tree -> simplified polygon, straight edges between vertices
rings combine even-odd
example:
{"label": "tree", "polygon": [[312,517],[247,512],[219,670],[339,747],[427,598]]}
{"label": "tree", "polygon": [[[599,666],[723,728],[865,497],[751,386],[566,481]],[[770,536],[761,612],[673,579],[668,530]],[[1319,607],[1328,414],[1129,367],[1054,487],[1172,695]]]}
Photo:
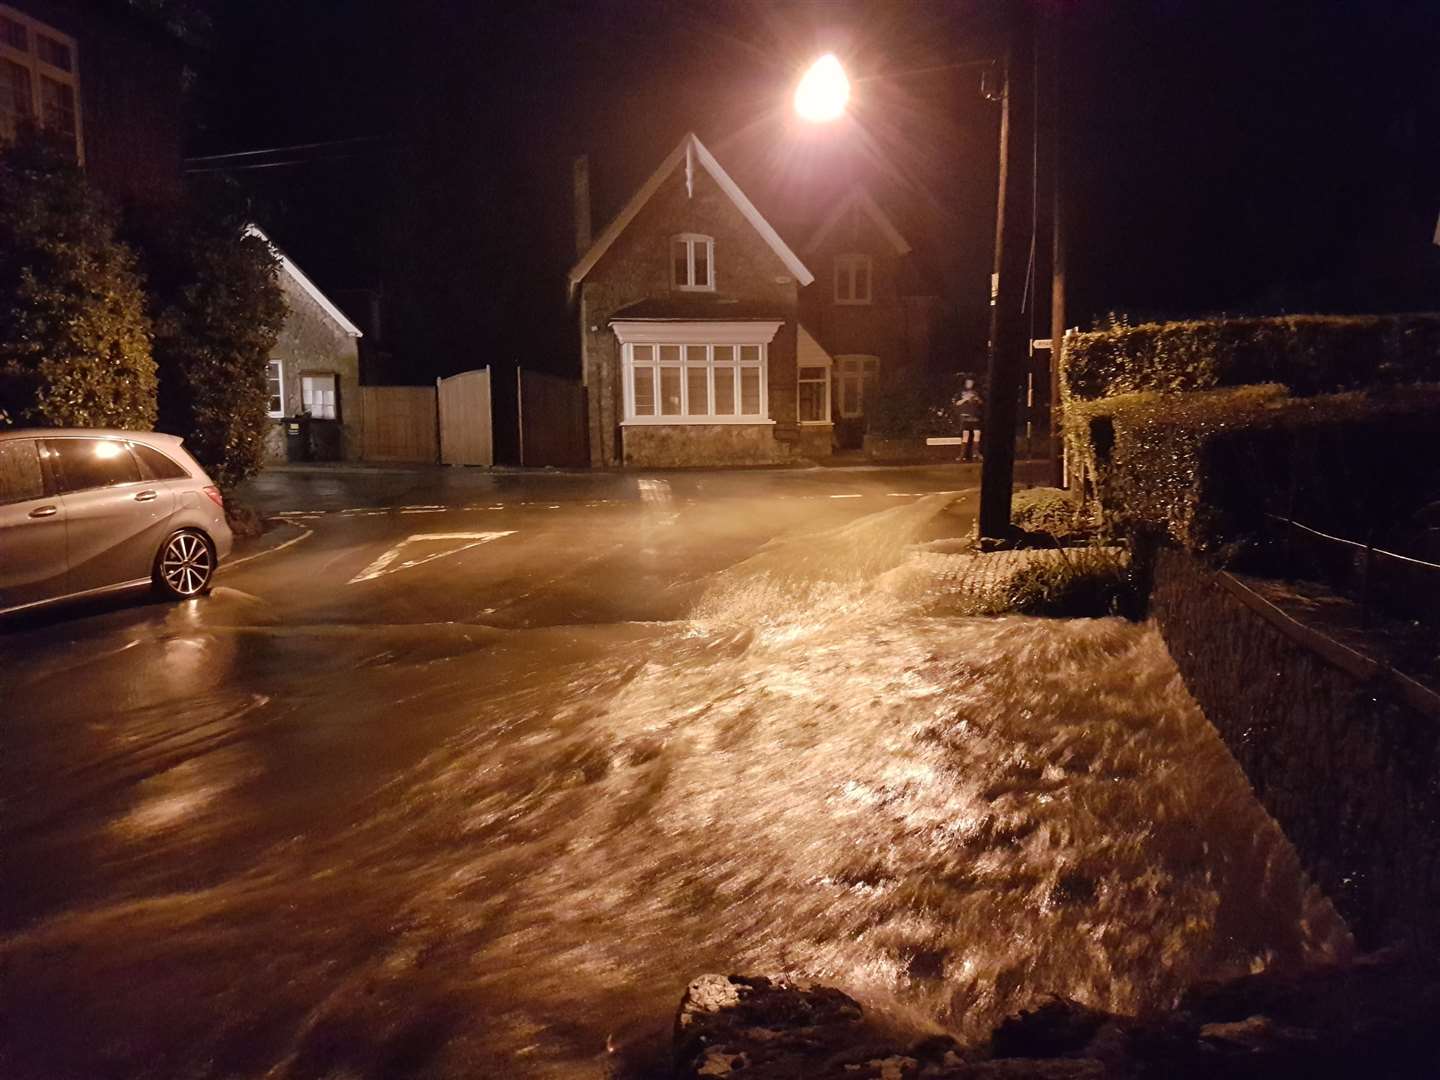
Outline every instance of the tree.
{"label": "tree", "polygon": [[222,488],[229,490],[260,470],[268,419],[267,363],[288,313],[277,276],[279,262],[266,240],[249,232],[245,206],[226,189],[194,188],[181,214],[140,225],[141,247],[150,283],[155,355],[160,371],[160,429],[183,436],[189,449]]}
{"label": "tree", "polygon": [[44,426],[152,428],[156,411],[156,373],[142,287],[131,249],[116,239],[114,218],[88,186],[80,169],[43,136],[28,131],[12,146],[0,148],[0,421]]}

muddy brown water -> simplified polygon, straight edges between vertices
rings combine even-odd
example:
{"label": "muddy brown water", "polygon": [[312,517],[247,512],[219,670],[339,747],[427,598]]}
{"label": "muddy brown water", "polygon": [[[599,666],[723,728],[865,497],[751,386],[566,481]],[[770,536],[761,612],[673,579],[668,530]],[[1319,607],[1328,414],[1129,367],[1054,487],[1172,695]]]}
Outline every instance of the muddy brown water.
{"label": "muddy brown water", "polygon": [[[939,560],[907,545],[944,502],[929,498],[829,532],[775,544],[705,583],[685,621],[522,630],[420,625],[398,634],[273,625],[252,600],[216,595],[212,623],[133,643],[165,654],[187,691],[186,722],[175,724],[173,686],[141,685],[112,702],[85,742],[31,750],[40,761],[0,763],[11,873],[10,923],[0,940],[0,1073],[8,1077],[584,1077],[653,1074],[683,985],[701,971],[782,972],[839,985],[904,1028],[981,1038],[998,1019],[1048,990],[1126,1013],[1170,1004],[1190,982],[1344,954],[1350,939],[1184,688],[1154,627],[1117,621],[958,617]],[[355,735],[352,753],[309,758],[306,702],[342,695]],[[73,671],[31,674],[54,689],[54,717],[75,706]],[[243,656],[248,690],[203,675]],[[370,789],[365,764],[377,756],[404,765]],[[78,657],[90,672],[128,661],[128,650]],[[47,798],[21,798],[44,766]]]}

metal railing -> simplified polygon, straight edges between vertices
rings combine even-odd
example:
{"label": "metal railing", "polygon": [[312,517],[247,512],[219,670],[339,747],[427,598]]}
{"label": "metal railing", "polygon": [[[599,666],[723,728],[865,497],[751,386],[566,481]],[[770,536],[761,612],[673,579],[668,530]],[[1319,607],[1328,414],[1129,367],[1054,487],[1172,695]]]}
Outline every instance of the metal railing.
{"label": "metal railing", "polygon": [[1288,527],[1285,543],[1289,573],[1299,578],[1313,577],[1359,602],[1363,618],[1368,621],[1374,612],[1379,612],[1440,626],[1440,563],[1384,549],[1368,542],[1337,536],[1280,515],[1266,514],[1271,521]]}

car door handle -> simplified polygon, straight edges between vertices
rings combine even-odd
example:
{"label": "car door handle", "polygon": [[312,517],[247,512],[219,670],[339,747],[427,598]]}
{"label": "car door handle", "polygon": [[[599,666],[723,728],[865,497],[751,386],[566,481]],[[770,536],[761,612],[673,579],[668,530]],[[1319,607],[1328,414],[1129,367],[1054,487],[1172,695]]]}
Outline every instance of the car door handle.
{"label": "car door handle", "polygon": [[53,516],[58,513],[58,508],[53,505],[45,505],[37,508],[31,511],[28,516],[32,518],[41,518]]}
{"label": "car door handle", "polygon": [[146,502],[155,500],[158,496],[157,492],[153,490],[146,490],[135,495],[134,499],[138,502]]}

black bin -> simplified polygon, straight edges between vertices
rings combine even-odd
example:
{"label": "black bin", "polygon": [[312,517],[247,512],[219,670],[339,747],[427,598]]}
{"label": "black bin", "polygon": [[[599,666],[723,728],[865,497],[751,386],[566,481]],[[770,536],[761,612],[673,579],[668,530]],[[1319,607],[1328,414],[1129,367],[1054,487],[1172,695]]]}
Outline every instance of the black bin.
{"label": "black bin", "polygon": [[312,459],[310,432],[310,417],[302,415],[286,419],[284,423],[287,454],[287,460],[291,462],[308,462]]}

